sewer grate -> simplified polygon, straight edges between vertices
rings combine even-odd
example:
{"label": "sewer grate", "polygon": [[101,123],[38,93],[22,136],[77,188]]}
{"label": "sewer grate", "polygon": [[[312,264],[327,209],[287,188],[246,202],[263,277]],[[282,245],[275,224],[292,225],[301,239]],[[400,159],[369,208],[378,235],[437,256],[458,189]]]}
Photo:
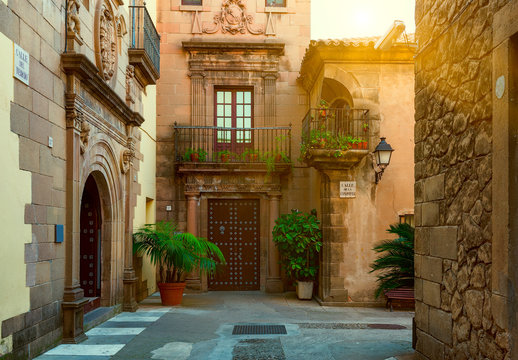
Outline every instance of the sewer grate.
{"label": "sewer grate", "polygon": [[286,329],[284,325],[235,325],[233,329],[232,335],[286,335],[287,333]]}
{"label": "sewer grate", "polygon": [[368,327],[372,329],[378,329],[397,330],[406,329],[406,327],[401,325],[393,324],[368,324]]}
{"label": "sewer grate", "polygon": [[298,323],[299,327],[305,329],[319,329],[342,330],[350,330],[373,329],[400,330],[407,328],[401,325],[393,324],[377,324],[355,323]]}

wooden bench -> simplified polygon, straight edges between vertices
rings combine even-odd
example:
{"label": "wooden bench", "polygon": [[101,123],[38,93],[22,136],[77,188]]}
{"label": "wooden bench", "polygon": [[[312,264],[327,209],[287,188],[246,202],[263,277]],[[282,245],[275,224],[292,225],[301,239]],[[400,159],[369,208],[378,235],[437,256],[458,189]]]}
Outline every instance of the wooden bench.
{"label": "wooden bench", "polygon": [[408,301],[412,301],[412,304],[415,300],[414,293],[414,289],[412,288],[398,288],[396,289],[389,290],[385,292],[386,302],[386,307],[387,309],[390,305],[390,309],[391,313],[393,311],[392,302],[394,300]]}

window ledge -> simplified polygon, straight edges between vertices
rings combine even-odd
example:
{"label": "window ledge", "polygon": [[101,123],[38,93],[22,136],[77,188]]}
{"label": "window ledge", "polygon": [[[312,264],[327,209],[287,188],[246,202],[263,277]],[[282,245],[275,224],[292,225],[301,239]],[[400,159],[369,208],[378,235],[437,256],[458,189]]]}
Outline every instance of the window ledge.
{"label": "window ledge", "polygon": [[291,10],[286,7],[265,7],[264,12],[267,13],[271,12],[272,13],[289,13],[290,11]]}

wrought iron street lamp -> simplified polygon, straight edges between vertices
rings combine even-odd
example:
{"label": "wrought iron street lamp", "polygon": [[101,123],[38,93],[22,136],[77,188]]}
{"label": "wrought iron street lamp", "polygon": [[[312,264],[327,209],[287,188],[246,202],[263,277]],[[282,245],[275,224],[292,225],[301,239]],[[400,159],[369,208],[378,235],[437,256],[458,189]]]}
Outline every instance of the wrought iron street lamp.
{"label": "wrought iron street lamp", "polygon": [[385,169],[390,163],[391,155],[394,150],[385,140],[385,137],[381,137],[380,142],[376,147],[373,154],[376,162],[375,173],[375,183],[378,184],[382,176]]}

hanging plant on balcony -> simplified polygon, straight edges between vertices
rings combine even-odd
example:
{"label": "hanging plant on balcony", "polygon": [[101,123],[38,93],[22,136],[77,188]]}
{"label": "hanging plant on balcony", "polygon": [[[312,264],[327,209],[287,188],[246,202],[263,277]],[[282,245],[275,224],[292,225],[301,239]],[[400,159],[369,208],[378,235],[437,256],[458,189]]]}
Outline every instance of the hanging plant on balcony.
{"label": "hanging plant on balcony", "polygon": [[326,118],[329,114],[329,105],[327,101],[323,99],[321,99],[319,105],[319,114],[320,118]]}
{"label": "hanging plant on balcony", "polygon": [[187,162],[202,162],[206,161],[207,152],[203,149],[199,148],[197,150],[191,149],[193,148],[188,148],[185,153],[183,157],[183,160]]}
{"label": "hanging plant on balcony", "polygon": [[223,150],[216,153],[216,159],[223,163],[228,163],[231,159],[234,154],[231,152],[227,150]]}
{"label": "hanging plant on balcony", "polygon": [[259,159],[260,152],[257,150],[251,148],[247,148],[241,155],[241,159],[246,162],[257,162]]}

